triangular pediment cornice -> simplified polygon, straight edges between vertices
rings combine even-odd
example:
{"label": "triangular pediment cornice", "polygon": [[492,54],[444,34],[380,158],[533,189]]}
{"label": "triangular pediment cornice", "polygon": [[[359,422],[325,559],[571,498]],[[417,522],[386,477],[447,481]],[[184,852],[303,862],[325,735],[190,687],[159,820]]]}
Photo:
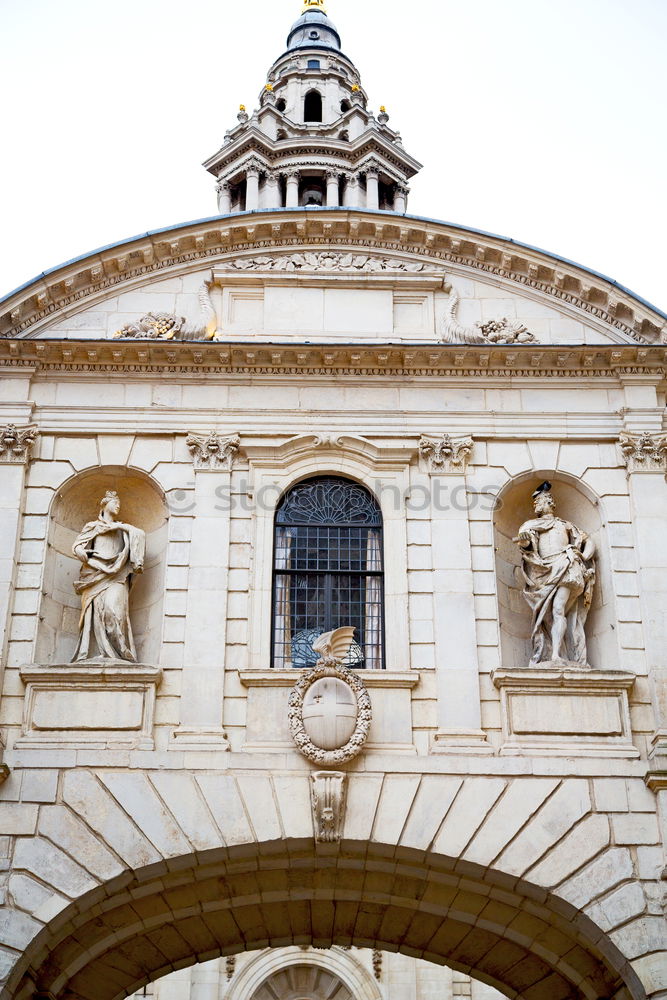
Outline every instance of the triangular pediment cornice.
{"label": "triangular pediment cornice", "polygon": [[221,264],[238,257],[313,249],[356,250],[380,256],[395,255],[445,269],[448,274],[486,278],[521,293],[544,297],[546,302],[583,316],[601,330],[617,331],[641,345],[656,344],[667,338],[667,316],[625,288],[596,273],[536,249],[497,236],[431,220],[362,209],[301,208],[259,211],[211,218],[145,234],[71,261],[42,275],[0,300],[0,338],[34,337],[59,318],[84,309],[125,286],[132,287],[150,280]]}

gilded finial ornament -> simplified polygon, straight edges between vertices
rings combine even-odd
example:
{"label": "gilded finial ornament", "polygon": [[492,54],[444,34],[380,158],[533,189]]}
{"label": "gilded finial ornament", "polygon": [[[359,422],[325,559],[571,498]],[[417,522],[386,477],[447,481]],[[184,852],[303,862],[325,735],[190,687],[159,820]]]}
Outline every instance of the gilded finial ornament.
{"label": "gilded finial ornament", "polygon": [[322,9],[321,10],[326,13],[325,0],[304,0],[304,12],[312,8]]}

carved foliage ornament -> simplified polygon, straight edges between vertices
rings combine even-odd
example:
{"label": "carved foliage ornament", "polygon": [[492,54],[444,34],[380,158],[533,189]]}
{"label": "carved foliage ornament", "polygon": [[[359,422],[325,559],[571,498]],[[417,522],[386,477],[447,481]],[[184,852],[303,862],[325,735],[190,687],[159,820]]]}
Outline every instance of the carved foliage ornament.
{"label": "carved foliage ornament", "polygon": [[187,446],[193,458],[195,470],[200,471],[210,471],[225,470],[231,472],[235,457],[240,450],[241,440],[239,435],[234,435],[223,437],[212,431],[208,436],[189,434],[186,441]]}
{"label": "carved foliage ornament", "polygon": [[19,429],[13,424],[8,424],[0,433],[0,463],[26,464],[30,461],[32,448],[36,441],[38,434],[37,428],[34,424]]}
{"label": "carved foliage ornament", "polygon": [[419,448],[420,454],[427,461],[430,473],[452,474],[464,473],[471,455],[473,447],[473,437],[453,438],[448,434],[444,435],[438,439],[425,436],[421,436]]}
{"label": "carved foliage ornament", "polygon": [[624,433],[620,434],[620,446],[629,472],[667,472],[667,435],[656,435],[646,432],[638,434]]}
{"label": "carved foliage ornament", "polygon": [[[297,748],[308,760],[325,767],[332,767],[352,760],[359,754],[367,739],[372,719],[372,705],[367,689],[359,676],[342,665],[342,661],[347,655],[353,640],[354,628],[344,627],[322,635],[313,645],[313,649],[323,655],[314,667],[302,673],[290,695],[288,709],[288,721],[291,734]],[[312,738],[317,733],[318,743]]]}
{"label": "carved foliage ornament", "polygon": [[267,256],[230,261],[223,265],[226,269],[235,270],[286,271],[323,271],[392,272],[423,273],[428,272],[433,273],[436,269],[430,268],[423,262],[374,257],[367,254],[327,252],[301,252],[288,255]]}

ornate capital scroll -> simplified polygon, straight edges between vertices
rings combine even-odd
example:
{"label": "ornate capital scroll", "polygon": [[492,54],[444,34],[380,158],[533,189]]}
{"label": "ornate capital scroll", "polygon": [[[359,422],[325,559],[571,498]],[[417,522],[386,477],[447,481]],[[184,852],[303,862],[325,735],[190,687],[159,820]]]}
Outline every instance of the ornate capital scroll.
{"label": "ornate capital scroll", "polygon": [[420,455],[426,460],[430,474],[464,474],[471,456],[473,445],[473,437],[454,438],[448,434],[443,434],[441,438],[421,437],[419,447]]}
{"label": "ornate capital scroll", "polygon": [[31,458],[31,451],[37,439],[38,433],[37,428],[34,424],[19,428],[10,423],[0,433],[0,464],[28,464]]}
{"label": "ornate capital scroll", "polygon": [[640,433],[629,433],[625,432],[620,435],[619,442],[629,473],[642,472],[658,472],[667,473],[667,435],[657,435],[646,432]]}
{"label": "ornate capital scroll", "polygon": [[212,471],[225,470],[231,472],[235,458],[240,449],[241,440],[238,434],[225,437],[219,435],[213,431],[209,436],[189,434],[186,443],[193,457],[195,471]]}

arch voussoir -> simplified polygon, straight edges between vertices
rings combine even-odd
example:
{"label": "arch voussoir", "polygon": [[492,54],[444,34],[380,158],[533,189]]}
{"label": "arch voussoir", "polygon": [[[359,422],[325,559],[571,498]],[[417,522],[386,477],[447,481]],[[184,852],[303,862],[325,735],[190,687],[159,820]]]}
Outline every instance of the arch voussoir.
{"label": "arch voussoir", "polygon": [[[195,854],[170,859],[172,870],[155,877],[151,866],[104,886],[106,896],[86,909],[86,895],[39,934],[27,948],[22,973],[61,1000],[69,992],[81,1000],[111,1000],[176,968],[223,954],[297,944],[349,944],[391,950],[437,962],[476,976],[510,996],[540,1000],[593,1000],[615,994],[624,984],[619,970],[624,961],[615,944],[570,904],[513,876],[467,863],[465,875],[458,874],[454,860],[431,854],[420,865],[395,860],[395,847],[376,845],[367,853],[344,841],[323,867],[317,849],[283,843],[283,854],[272,841],[268,854],[247,843],[232,856],[226,847],[209,853],[202,868]],[[632,1000],[645,1000],[636,976],[625,970],[635,988]],[[20,996],[21,977],[3,997]]]}

